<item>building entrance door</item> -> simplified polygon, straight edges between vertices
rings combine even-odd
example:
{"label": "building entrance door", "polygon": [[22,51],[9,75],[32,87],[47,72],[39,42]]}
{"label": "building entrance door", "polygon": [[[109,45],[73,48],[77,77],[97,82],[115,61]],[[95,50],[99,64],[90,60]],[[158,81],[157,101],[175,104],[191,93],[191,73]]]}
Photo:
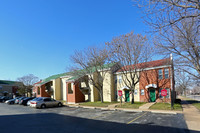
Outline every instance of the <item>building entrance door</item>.
{"label": "building entrance door", "polygon": [[156,98],[155,89],[150,89],[150,102],[155,102]]}
{"label": "building entrance door", "polygon": [[129,98],[130,93],[129,95],[129,90],[125,90],[125,102],[130,102],[130,96]]}

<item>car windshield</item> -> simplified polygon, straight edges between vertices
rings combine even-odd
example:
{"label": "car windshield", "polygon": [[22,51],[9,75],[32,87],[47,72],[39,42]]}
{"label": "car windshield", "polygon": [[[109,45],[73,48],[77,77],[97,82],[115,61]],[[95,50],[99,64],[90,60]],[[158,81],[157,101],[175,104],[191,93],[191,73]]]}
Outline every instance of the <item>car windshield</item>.
{"label": "car windshield", "polygon": [[30,97],[28,97],[23,100],[28,100],[32,98]]}
{"label": "car windshield", "polygon": [[40,97],[39,98],[35,98],[31,101],[40,101],[44,99]]}

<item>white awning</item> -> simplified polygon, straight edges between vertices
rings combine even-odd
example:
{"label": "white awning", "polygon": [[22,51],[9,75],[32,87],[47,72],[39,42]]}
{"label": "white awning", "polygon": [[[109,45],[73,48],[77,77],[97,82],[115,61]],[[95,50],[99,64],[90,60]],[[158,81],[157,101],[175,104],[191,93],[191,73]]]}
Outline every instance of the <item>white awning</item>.
{"label": "white awning", "polygon": [[123,90],[126,89],[131,90],[126,86],[123,87],[119,90]]}
{"label": "white awning", "polygon": [[157,85],[155,84],[150,84],[144,87],[147,89],[148,88],[152,88],[150,87],[154,88],[157,88]]}

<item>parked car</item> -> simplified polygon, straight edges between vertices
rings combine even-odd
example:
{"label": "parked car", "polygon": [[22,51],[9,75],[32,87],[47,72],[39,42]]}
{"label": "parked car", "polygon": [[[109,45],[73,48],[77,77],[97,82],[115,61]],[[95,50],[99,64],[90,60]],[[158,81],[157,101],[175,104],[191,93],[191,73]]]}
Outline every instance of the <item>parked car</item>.
{"label": "parked car", "polygon": [[0,98],[0,102],[6,102],[4,101],[11,99],[9,97],[3,96]]}
{"label": "parked car", "polygon": [[14,104],[16,99],[18,99],[18,97],[17,97],[13,99],[11,99],[6,101],[5,103],[10,104]]}
{"label": "parked car", "polygon": [[33,100],[29,100],[27,103],[27,106],[30,106],[30,102]]}
{"label": "parked car", "polygon": [[19,98],[15,100],[15,104],[19,104],[19,103],[21,100],[22,99],[26,97],[19,97]]}
{"label": "parked car", "polygon": [[27,102],[34,99],[36,97],[27,97],[23,99],[18,103],[25,106],[27,106]]}
{"label": "parked car", "polygon": [[33,99],[28,101],[27,104],[27,106],[30,106],[30,102],[32,101],[36,101],[38,98],[37,97]]}
{"label": "parked car", "polygon": [[26,97],[21,97],[19,100],[19,105],[22,105],[22,103],[25,98],[28,98]]}
{"label": "parked car", "polygon": [[39,108],[43,108],[41,109],[48,107],[56,107],[54,106],[61,107],[62,105],[63,104],[59,101],[57,101],[51,98],[47,97],[40,97],[36,99],[31,101],[30,104],[31,107]]}

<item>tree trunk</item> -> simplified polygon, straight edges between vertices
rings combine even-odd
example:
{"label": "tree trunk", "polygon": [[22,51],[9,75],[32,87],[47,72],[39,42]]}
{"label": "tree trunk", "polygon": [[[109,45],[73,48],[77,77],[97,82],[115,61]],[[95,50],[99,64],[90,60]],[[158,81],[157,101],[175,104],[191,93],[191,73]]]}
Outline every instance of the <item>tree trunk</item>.
{"label": "tree trunk", "polygon": [[100,93],[101,103],[105,102],[103,100],[103,91],[100,91]]}
{"label": "tree trunk", "polygon": [[89,91],[88,96],[88,101],[91,102],[91,93]]}
{"label": "tree trunk", "polygon": [[131,91],[132,98],[131,103],[132,104],[134,104],[134,91]]}
{"label": "tree trunk", "polygon": [[186,90],[187,89],[183,88],[184,92],[184,96],[186,97]]}

